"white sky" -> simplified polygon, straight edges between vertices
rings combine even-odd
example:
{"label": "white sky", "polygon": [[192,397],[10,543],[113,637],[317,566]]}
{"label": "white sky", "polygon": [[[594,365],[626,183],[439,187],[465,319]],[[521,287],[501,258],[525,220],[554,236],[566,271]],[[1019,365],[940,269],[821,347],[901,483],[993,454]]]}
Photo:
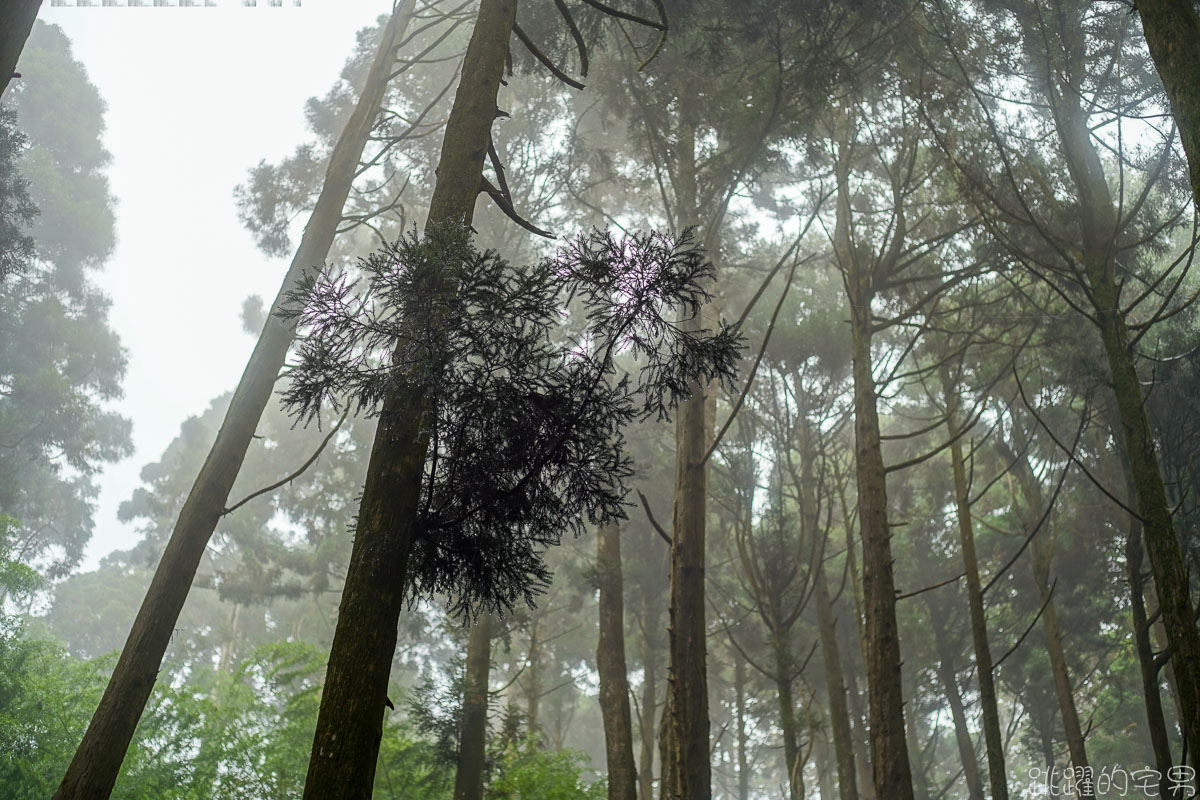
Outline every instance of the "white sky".
{"label": "white sky", "polygon": [[391,0],[303,0],[302,7],[244,8],[228,1],[215,8],[80,8],[43,6],[40,19],[60,25],[107,105],[105,144],[113,158],[108,174],[117,203],[117,248],[97,281],[112,297],[111,323],[129,353],[124,399],[115,408],[133,421],[134,455],[102,472],[95,533],[82,566],[90,570],[110,551],[135,545],[138,535],[116,519],[117,506],[137,488],[141,466],[158,458],[188,416],[200,414],[214,396],[235,386],[254,343],[239,324],[242,300],[251,293],[274,297],[287,262],[262,256],[237,221],[232,189],[262,157],[275,162],[307,138],[302,107],[307,97],[325,94],[354,46],[356,31],[391,9]]}

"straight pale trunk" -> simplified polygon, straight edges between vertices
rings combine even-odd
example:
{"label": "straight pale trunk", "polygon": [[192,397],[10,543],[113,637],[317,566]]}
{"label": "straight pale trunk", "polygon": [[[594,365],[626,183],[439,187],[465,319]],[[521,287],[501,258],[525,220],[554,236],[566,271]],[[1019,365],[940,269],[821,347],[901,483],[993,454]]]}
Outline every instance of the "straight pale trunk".
{"label": "straight pale trunk", "polygon": [[483,790],[489,703],[489,680],[491,661],[491,641],[495,618],[489,613],[483,613],[473,624],[469,634],[465,668],[463,703],[459,742],[459,749],[453,800],[482,800]]}
{"label": "straight pale trunk", "polygon": [[90,724],[54,798],[58,800],[105,800],[111,793],[138,722],[155,683],[162,660],[208,542],[226,506],[230,492],[294,337],[294,330],[276,317],[288,293],[296,289],[304,272],[324,263],[332,243],[363,152],[381,106],[394,61],[396,47],[412,16],[413,0],[398,7],[385,29],[358,102],[331,155],[323,187],[259,339],[232,398],[217,437],[185,501],[113,673]]}
{"label": "straight pale trunk", "polygon": [[632,738],[633,734],[625,656],[623,601],[623,583],[619,527],[616,521],[600,526],[598,534],[597,574],[599,586],[599,636],[597,648],[597,669],[599,681],[599,700],[605,735],[609,800],[637,800],[637,772],[635,767]]}
{"label": "straight pale trunk", "polygon": [[[407,591],[407,569],[413,543],[429,436],[426,421],[432,400],[418,387],[405,383],[397,387],[384,401],[361,498],[357,526],[330,657],[304,793],[305,800],[368,800],[371,795],[379,748],[388,681],[397,638],[397,625]],[[496,111],[497,93],[505,66],[517,0],[482,0],[463,63],[462,74],[446,128],[427,225],[453,222],[470,225]]]}

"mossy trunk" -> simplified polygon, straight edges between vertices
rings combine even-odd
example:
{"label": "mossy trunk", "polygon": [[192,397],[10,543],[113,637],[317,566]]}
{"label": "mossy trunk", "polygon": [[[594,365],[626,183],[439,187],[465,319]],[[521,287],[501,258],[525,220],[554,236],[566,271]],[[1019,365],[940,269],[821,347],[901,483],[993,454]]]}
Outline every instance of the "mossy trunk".
{"label": "mossy trunk", "polygon": [[[418,387],[402,384],[385,398],[360,503],[358,521],[329,662],[304,794],[305,800],[368,800],[372,794],[388,680],[396,642],[398,621],[407,587],[407,566],[412,547],[429,436],[426,422],[430,400]],[[447,124],[427,224],[454,221],[470,225],[496,112],[496,96],[504,70],[517,0],[482,0],[464,59],[461,78]]]}
{"label": "mossy trunk", "polygon": [[395,58],[396,47],[411,18],[413,4],[411,0],[398,7],[384,30],[360,97],[330,157],[323,187],[266,322],[229,405],[218,434],[185,501],[104,694],[57,792],[54,800],[103,800],[110,796],[129,745],[156,680],[165,653],[205,550],[221,517],[263,411],[272,394],[295,332],[275,316],[289,292],[296,289],[304,271],[323,264],[332,244],[364,148],[380,109]]}

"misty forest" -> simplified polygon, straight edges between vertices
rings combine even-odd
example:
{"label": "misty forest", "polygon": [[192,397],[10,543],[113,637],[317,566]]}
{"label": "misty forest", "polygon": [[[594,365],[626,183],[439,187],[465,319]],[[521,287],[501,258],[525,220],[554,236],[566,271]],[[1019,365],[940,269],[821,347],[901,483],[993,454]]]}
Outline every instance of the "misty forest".
{"label": "misty forest", "polygon": [[[257,252],[234,270],[276,263],[267,296],[233,280],[219,287],[241,310],[241,329],[215,314],[174,356],[201,373],[215,356],[242,377],[192,403],[166,448],[135,449],[140,419],[123,411],[130,359],[156,331],[119,335],[105,276],[123,268],[119,247],[147,233],[116,192],[121,132],[72,37],[37,0],[3,0],[0,20],[0,799],[525,800],[1015,800],[1042,796],[1187,798],[1196,794],[1200,741],[1200,166],[1200,4],[1178,0],[380,0],[323,83],[306,87],[302,144],[243,163],[224,197]],[[181,307],[213,277],[178,265],[173,247],[158,257],[175,290],[142,303]],[[136,454],[138,475],[104,516],[98,501],[103,477]],[[101,527],[120,530],[119,545],[89,557]],[[164,183],[160,205],[188,192]]]}

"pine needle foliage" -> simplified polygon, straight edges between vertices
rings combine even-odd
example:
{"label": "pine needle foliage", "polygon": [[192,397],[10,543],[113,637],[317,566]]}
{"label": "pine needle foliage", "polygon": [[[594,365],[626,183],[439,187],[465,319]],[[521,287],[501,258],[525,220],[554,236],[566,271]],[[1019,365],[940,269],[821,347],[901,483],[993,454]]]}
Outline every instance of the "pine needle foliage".
{"label": "pine needle foliage", "polygon": [[521,600],[531,604],[551,578],[541,555],[568,530],[578,536],[587,525],[624,517],[626,482],[634,474],[622,431],[631,421],[665,417],[696,386],[715,380],[731,384],[743,346],[740,335],[723,324],[708,331],[698,321],[714,271],[688,230],[676,238],[656,232],[617,237],[599,230],[582,235],[539,263],[517,268],[492,250],[479,251],[463,227],[444,224],[420,237],[414,232],[359,261],[360,279],[326,268],[311,275],[295,293],[284,316],[298,326],[301,345],[283,402],[303,425],[348,401],[356,413],[380,416],[386,397],[403,389],[431,398],[421,424],[430,441],[409,581],[413,598],[439,594],[452,598],[457,612],[489,608],[502,613]]}

